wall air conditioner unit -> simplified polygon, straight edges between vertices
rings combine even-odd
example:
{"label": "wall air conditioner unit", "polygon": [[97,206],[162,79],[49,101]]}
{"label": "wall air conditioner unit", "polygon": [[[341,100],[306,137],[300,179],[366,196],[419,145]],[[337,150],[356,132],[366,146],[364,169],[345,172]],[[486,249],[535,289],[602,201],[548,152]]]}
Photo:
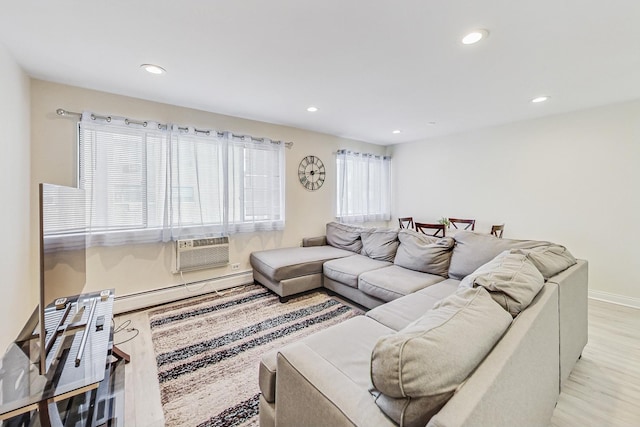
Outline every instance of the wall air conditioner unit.
{"label": "wall air conditioner unit", "polygon": [[229,263],[229,239],[227,235],[223,237],[203,238],[177,240],[175,243],[174,273],[184,272],[224,266]]}

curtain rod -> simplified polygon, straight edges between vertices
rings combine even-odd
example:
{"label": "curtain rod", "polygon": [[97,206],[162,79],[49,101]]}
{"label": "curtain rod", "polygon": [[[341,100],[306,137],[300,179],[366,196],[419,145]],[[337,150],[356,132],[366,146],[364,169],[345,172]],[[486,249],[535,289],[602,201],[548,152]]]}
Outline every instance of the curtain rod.
{"label": "curtain rod", "polygon": [[351,154],[361,156],[386,159],[391,159],[392,157],[391,156],[372,154],[374,153],[366,153],[348,150],[346,149],[340,149],[331,153],[335,155],[346,154]]}
{"label": "curtain rod", "polygon": [[[61,108],[58,108],[55,113],[61,116],[77,116],[78,118],[82,118],[82,113],[65,110]],[[245,138],[249,138],[253,141],[260,142],[264,142],[266,138],[257,138],[250,135],[240,135],[229,132],[232,137]],[[148,121],[141,121],[125,118],[125,124],[138,124],[146,127]],[[101,119],[110,122],[111,120],[111,116],[101,116],[92,114],[92,119]],[[271,140],[272,143],[277,144],[283,143],[287,148],[291,148],[293,146],[293,142],[289,142],[275,141]],[[208,135],[213,131],[207,130],[200,130],[194,128],[194,132],[199,133],[204,133]],[[215,131],[219,137],[223,136],[226,132]],[[186,130],[189,128],[177,126],[179,130]],[[166,129],[167,125],[159,125],[159,128],[163,128]]]}

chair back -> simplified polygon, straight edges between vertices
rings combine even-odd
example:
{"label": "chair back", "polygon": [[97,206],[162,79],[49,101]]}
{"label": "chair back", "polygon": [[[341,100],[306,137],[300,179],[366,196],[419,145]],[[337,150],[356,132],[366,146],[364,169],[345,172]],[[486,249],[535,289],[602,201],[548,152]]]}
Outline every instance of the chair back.
{"label": "chair back", "polygon": [[399,228],[402,229],[406,228],[409,229],[414,229],[414,224],[413,217],[406,217],[402,218],[398,218],[399,224]]}
{"label": "chair back", "polygon": [[491,229],[491,235],[492,235],[498,238],[502,238],[504,229],[504,224],[499,224],[497,225],[493,225]]}
{"label": "chair back", "polygon": [[[420,223],[416,222],[415,227],[416,231],[421,232],[424,234],[429,235],[435,237],[445,237],[445,224],[440,224]],[[428,232],[426,230],[432,230]],[[431,231],[436,230],[433,232]]]}
{"label": "chair back", "polygon": [[[453,218],[449,218],[449,222],[454,228],[459,229],[474,231],[475,227],[475,219],[465,219]],[[464,225],[464,228],[459,228],[458,225]]]}

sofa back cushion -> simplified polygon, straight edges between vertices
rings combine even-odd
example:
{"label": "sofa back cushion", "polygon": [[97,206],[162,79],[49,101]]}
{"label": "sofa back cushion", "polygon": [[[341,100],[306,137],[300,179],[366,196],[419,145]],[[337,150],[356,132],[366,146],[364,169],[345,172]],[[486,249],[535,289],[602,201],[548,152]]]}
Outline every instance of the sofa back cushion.
{"label": "sofa back cushion", "polygon": [[377,260],[393,262],[399,244],[398,237],[398,229],[369,228],[361,231],[362,249],[361,254],[373,259]]}
{"label": "sofa back cushion", "polygon": [[527,307],[542,288],[544,284],[544,279],[542,275],[526,255],[513,253],[505,251],[492,260],[480,267],[461,281],[459,287],[464,288],[483,287],[488,291],[495,301],[514,317]]}
{"label": "sofa back cushion", "polygon": [[524,254],[533,263],[543,276],[545,280],[563,271],[577,263],[575,257],[563,246],[555,244],[549,244],[551,245],[538,247],[530,249],[511,249],[512,253]]}
{"label": "sofa back cushion", "polygon": [[362,227],[354,226],[335,222],[331,222],[326,224],[326,237],[328,245],[342,249],[348,250],[359,254],[362,249],[362,244],[361,235]]}
{"label": "sofa back cushion", "polygon": [[428,421],[446,402],[497,343],[512,322],[512,317],[495,302],[483,287],[475,288],[462,288],[435,305],[433,309],[397,333],[380,337],[373,350],[371,361],[371,378],[375,388],[372,392],[376,397],[376,402],[383,412],[398,424],[405,426],[425,426]]}
{"label": "sofa back cushion", "polygon": [[550,245],[549,242],[540,241],[503,239],[488,235],[466,231],[459,231],[454,236],[456,243],[452,255],[448,275],[452,278],[459,280],[472,273],[479,267],[488,262],[494,258],[503,251],[513,249],[528,249]]}
{"label": "sofa back cushion", "polygon": [[398,233],[398,238],[400,242],[394,260],[394,264],[407,269],[438,275],[443,277],[447,277],[453,246],[454,248],[454,241],[451,237],[440,238],[429,236],[407,229],[401,229]]}

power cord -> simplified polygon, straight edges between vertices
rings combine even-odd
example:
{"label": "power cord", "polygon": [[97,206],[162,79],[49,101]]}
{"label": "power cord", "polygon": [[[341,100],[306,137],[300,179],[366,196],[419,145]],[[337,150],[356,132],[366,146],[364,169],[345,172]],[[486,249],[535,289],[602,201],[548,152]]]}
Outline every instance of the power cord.
{"label": "power cord", "polygon": [[183,283],[183,285],[188,292],[196,292],[202,289],[206,286],[207,282],[202,283],[199,287],[191,289],[189,286],[189,285],[184,278],[183,273],[181,270],[180,273],[181,280]]}
{"label": "power cord", "polygon": [[[183,273],[184,272],[180,271],[180,275],[183,285],[188,292],[197,292],[201,290],[207,285],[211,283],[210,281],[204,281],[199,287],[195,288],[190,288],[190,286],[186,281],[184,278]],[[221,297],[226,295],[232,291],[230,290],[225,292],[221,292],[214,288],[213,289],[213,290],[217,296]]]}
{"label": "power cord", "polygon": [[[123,331],[130,332],[134,332],[134,335],[125,340],[115,343],[114,344],[114,345],[118,345],[123,344],[132,340],[138,336],[140,332],[136,327],[126,328],[131,324],[131,320],[127,320],[121,324],[117,327],[114,328],[114,335],[118,333]],[[112,319],[112,325],[115,326],[115,322],[113,318]]]}

